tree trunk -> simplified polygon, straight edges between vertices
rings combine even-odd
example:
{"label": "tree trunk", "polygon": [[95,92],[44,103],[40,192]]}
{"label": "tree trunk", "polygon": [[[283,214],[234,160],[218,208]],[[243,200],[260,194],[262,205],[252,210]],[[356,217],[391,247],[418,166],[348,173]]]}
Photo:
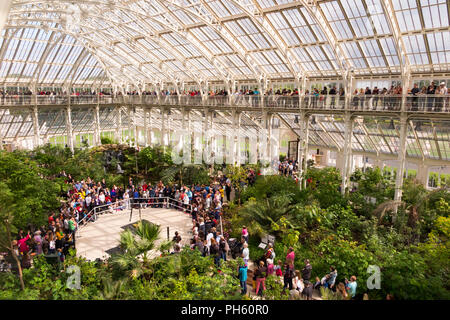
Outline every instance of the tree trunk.
{"label": "tree trunk", "polygon": [[23,292],[25,288],[23,279],[23,275],[20,261],[17,256],[14,250],[13,251],[12,247],[10,251],[13,257],[16,262],[18,269],[20,285],[21,285],[21,289]]}
{"label": "tree trunk", "polygon": [[10,252],[11,253],[13,258],[16,262],[18,268],[20,285],[21,285],[21,289],[23,292],[25,288],[23,280],[23,275],[21,266],[20,261],[17,256],[15,251],[12,245],[11,230],[10,224],[9,223],[7,219],[5,222],[6,226],[6,230],[8,239],[8,243],[9,242],[7,246],[5,246]]}

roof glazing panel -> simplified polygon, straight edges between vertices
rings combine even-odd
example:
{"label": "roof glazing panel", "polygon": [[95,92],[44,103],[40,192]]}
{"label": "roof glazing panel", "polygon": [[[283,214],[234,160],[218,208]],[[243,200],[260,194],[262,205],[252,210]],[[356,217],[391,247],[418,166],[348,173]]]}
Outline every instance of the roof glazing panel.
{"label": "roof glazing panel", "polygon": [[[310,9],[295,1],[273,0],[242,1],[218,0],[195,1],[191,0],[175,1],[171,3],[158,0],[73,2],[66,0],[42,4],[36,1],[14,0],[9,19],[0,39],[3,53],[0,77],[12,83],[25,81],[34,70],[40,74],[38,81],[56,82],[78,74],[72,70],[86,48],[110,77],[114,71],[115,78],[110,80],[122,83],[144,78],[171,81],[174,72],[179,72],[185,80],[196,80],[194,73],[213,80],[221,80],[227,73],[239,79],[258,78],[260,71],[273,78],[293,77],[304,72],[311,77],[339,77],[343,74],[335,55],[337,47],[342,48],[356,74],[390,75],[399,72],[399,60],[387,15],[380,0],[322,0],[309,2]],[[413,71],[428,71],[445,72],[449,70],[449,38],[448,23],[449,2],[445,0],[399,0],[392,2]],[[160,68],[166,61],[181,61],[181,70]],[[141,71],[144,64],[153,64],[150,68],[155,75],[145,76]],[[315,12],[325,17],[327,25],[319,25],[317,17],[311,16]],[[127,69],[131,74],[123,74],[124,66],[133,66]],[[240,59],[238,63],[227,64],[231,59]],[[42,71],[34,65],[41,62],[43,66]],[[336,43],[327,43],[330,38],[336,38]],[[262,10],[262,15],[256,14],[258,10]],[[223,58],[225,54],[234,58]],[[110,49],[115,45],[120,49]]]}

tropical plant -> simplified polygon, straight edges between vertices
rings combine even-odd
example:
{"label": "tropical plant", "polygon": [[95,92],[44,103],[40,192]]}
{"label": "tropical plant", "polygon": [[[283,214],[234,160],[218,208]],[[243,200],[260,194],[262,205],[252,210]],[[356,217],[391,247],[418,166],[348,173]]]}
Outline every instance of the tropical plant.
{"label": "tropical plant", "polygon": [[[135,278],[143,275],[146,271],[146,267],[148,263],[148,252],[154,249],[156,240],[158,239],[160,231],[160,227],[146,220],[141,220],[133,226],[133,230],[127,229],[120,234],[120,248],[122,249],[122,253],[113,255],[111,258],[111,264],[113,267],[119,274],[123,272],[128,274],[129,278]],[[142,257],[142,263],[138,260]]]}
{"label": "tropical plant", "polygon": [[271,197],[260,201],[252,200],[248,201],[243,207],[240,213],[243,218],[245,223],[253,225],[253,229],[260,229],[266,233],[272,233],[281,234],[283,230],[288,226],[292,227],[289,222],[289,219],[293,214],[297,207],[291,205],[291,197],[286,194]]}

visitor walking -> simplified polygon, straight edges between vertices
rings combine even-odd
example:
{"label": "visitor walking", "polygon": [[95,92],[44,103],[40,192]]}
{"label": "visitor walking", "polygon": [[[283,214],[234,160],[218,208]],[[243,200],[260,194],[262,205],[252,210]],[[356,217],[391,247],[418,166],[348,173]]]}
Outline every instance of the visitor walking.
{"label": "visitor walking", "polygon": [[265,291],[266,289],[265,282],[267,273],[267,269],[264,265],[264,261],[260,261],[259,265],[256,271],[256,294],[260,294],[262,296],[262,292],[260,293],[260,290],[259,290],[262,283],[262,290]]}

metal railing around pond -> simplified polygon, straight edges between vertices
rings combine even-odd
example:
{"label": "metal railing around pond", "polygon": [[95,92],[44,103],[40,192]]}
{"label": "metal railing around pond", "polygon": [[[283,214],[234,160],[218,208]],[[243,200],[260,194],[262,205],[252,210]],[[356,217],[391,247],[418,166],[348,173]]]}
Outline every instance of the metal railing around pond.
{"label": "metal railing around pond", "polygon": [[186,204],[182,201],[174,199],[170,197],[150,197],[148,198],[135,198],[120,200],[112,203],[96,206],[87,213],[83,218],[78,221],[78,226],[77,231],[78,231],[92,221],[96,221],[99,215],[104,214],[113,214],[119,212],[125,213],[135,209],[157,208],[176,209],[188,213],[192,213],[192,204]]}

